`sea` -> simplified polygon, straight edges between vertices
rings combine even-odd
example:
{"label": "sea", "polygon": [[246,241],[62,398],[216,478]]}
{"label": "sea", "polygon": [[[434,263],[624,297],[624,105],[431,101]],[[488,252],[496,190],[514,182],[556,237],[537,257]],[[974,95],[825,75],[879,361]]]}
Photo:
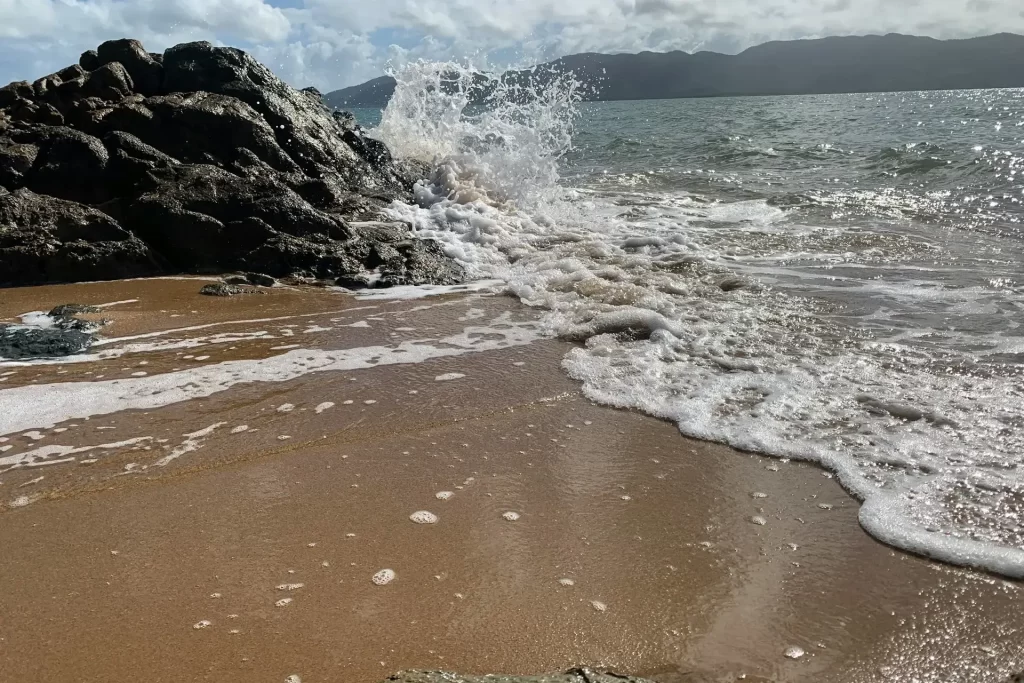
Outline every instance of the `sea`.
{"label": "sea", "polygon": [[420,236],[439,240],[473,279],[499,279],[507,292],[542,313],[545,333],[577,343],[562,364],[591,400],[671,420],[683,434],[774,457],[817,463],[860,502],[859,522],[875,539],[910,552],[1019,579],[1024,570],[1024,89],[582,103],[581,87],[568,76],[529,93],[501,88],[484,106],[474,102],[469,71],[452,87],[457,66],[417,63],[396,71],[398,89],[387,109],[354,111],[369,135],[387,142],[396,155],[425,165],[413,202],[392,204],[391,217],[412,223]]}

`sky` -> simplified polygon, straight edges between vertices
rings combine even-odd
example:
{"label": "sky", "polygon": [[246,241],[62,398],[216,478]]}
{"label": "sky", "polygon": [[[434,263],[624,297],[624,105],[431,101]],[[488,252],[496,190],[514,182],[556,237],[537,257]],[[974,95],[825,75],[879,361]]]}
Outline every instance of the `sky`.
{"label": "sky", "polygon": [[453,59],[484,67],[523,66],[578,52],[696,51],[705,50],[732,53],[769,40],[895,32],[941,38],[962,38],[1006,31],[1024,34],[1024,0],[0,0],[0,83],[34,79],[76,62],[79,54],[107,39],[129,37],[140,39],[151,52],[182,42],[202,40],[247,49],[295,87],[313,85],[326,92],[382,75],[385,66],[415,59]]}

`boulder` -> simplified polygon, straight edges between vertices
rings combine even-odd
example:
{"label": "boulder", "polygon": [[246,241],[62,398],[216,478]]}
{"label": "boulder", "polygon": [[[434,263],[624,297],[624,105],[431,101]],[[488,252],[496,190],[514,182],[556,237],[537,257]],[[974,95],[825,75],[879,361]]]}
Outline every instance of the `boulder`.
{"label": "boulder", "polygon": [[461,676],[457,674],[442,672],[426,672],[420,671],[404,672],[386,679],[383,683],[652,683],[650,680],[608,672],[595,671],[579,667],[560,674],[549,674],[529,676],[511,676],[497,675],[475,676]]}
{"label": "boulder", "polygon": [[43,284],[59,282],[120,279],[161,273],[165,270],[151,252],[148,246],[122,227],[108,215],[96,209],[35,193],[25,188],[0,195],[0,286]]}
{"label": "boulder", "polygon": [[35,328],[0,324],[0,358],[17,360],[46,357],[61,357],[80,353],[88,348],[95,338],[87,332],[57,328]]}
{"label": "boulder", "polygon": [[379,285],[459,281],[463,272],[435,243],[417,240],[407,225],[376,223],[392,200],[411,200],[413,182],[423,175],[420,167],[395,160],[384,144],[365,135],[352,118],[331,114],[317,89],[294,90],[244,51],[201,43],[180,44],[161,55],[147,52],[138,40],[111,40],[81,55],[78,63],[30,83],[21,80],[0,89],[0,282],[7,285],[151,275],[169,272],[259,272],[247,284],[274,284],[273,277],[302,276],[323,279],[368,272]]}
{"label": "boulder", "polygon": [[110,198],[105,176],[109,155],[101,141],[83,132],[64,126],[38,126],[11,134],[12,140],[23,147],[28,144],[37,149],[32,167],[24,173],[22,185],[38,193],[66,200],[91,204],[101,202]]}
{"label": "boulder", "polygon": [[254,288],[241,286],[229,283],[217,283],[215,284],[208,284],[201,288],[200,294],[208,296],[228,297],[243,294],[247,294],[260,293],[260,291]]}
{"label": "boulder", "polygon": [[115,63],[121,64],[131,78],[135,91],[143,95],[149,96],[158,94],[161,90],[163,78],[163,67],[143,47],[139,41],[130,39],[121,39],[103,42],[96,50],[99,66]]}

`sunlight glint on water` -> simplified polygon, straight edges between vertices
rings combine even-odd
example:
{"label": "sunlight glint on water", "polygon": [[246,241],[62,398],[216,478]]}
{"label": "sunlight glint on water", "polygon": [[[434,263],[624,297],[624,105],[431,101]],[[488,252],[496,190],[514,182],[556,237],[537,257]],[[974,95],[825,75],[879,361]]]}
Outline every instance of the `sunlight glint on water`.
{"label": "sunlight glint on water", "polygon": [[[990,102],[1006,101],[1005,118],[1024,118],[1020,93],[938,94],[788,98],[587,105],[578,125],[575,90],[564,81],[538,90],[531,101],[497,97],[488,109],[473,110],[464,91],[447,94],[437,85],[453,65],[416,64],[397,74],[398,90],[376,133],[399,153],[431,163],[434,172],[416,187],[417,206],[393,205],[393,217],[412,221],[423,236],[441,240],[473,277],[502,278],[526,304],[544,309],[549,332],[585,344],[566,356],[564,366],[592,399],[673,420],[685,434],[772,455],[818,462],[837,474],[846,489],[862,501],[861,522],[879,540],[932,557],[1024,578],[1024,422],[1020,202],[1023,143],[981,118],[1002,116]],[[937,143],[918,145],[922,129],[907,122],[927,117]],[[976,138],[996,136],[978,152]],[[977,119],[969,135],[959,120]],[[731,126],[745,135],[720,135]]]}

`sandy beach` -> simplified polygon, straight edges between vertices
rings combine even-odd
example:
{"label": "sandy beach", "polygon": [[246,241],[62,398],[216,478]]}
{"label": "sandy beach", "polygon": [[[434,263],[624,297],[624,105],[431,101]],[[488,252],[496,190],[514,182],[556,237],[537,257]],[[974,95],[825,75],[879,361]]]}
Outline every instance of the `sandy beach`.
{"label": "sandy beach", "polygon": [[[0,363],[0,586],[0,681],[282,681],[372,683],[406,668],[527,674],[593,664],[662,681],[998,681],[1024,666],[1024,585],[916,558],[877,543],[857,525],[858,504],[823,470],[686,439],[670,423],[590,403],[560,368],[569,344],[544,337],[537,313],[508,297],[478,291],[390,301],[310,288],[276,288],[265,294],[222,299],[198,296],[201,279],[163,279],[5,290],[0,307],[2,320],[65,303],[112,304],[91,317],[109,320],[87,361],[50,364]],[[385,568],[395,575],[389,583],[372,579]]]}

